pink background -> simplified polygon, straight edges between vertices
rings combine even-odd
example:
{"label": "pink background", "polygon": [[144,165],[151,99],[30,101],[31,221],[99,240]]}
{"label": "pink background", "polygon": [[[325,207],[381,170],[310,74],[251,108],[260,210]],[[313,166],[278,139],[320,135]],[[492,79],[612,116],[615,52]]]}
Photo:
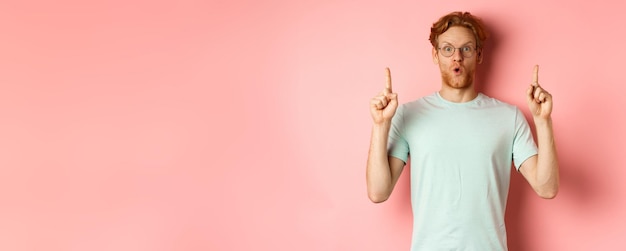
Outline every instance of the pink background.
{"label": "pink background", "polygon": [[554,95],[555,105],[553,116],[561,165],[561,191],[555,200],[542,200],[535,195],[520,175],[514,172],[507,214],[510,251],[560,250],[616,250],[626,247],[626,171],[624,163],[626,144],[626,98],[626,38],[622,21],[624,6],[614,1],[569,2],[476,0],[470,1],[202,1],[58,1],[3,1],[0,7],[0,250],[409,250],[412,221],[406,171],[389,201],[375,205],[367,200],[364,175],[371,123],[368,108],[369,99],[384,87],[384,67],[390,66],[401,103],[439,90],[438,68],[432,63],[428,38],[429,26],[440,16],[454,10],[466,10],[482,17],[493,34],[478,81],[485,93],[521,107],[527,113],[524,96],[535,63],[540,65],[540,83]]}

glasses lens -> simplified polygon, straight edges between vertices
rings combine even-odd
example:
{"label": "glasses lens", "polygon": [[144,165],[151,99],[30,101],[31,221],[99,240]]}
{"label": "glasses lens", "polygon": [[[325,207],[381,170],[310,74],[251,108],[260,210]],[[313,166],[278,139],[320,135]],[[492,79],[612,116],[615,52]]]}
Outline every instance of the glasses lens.
{"label": "glasses lens", "polygon": [[454,53],[455,49],[454,47],[450,46],[445,46],[441,48],[441,51],[442,55],[446,56],[447,57],[451,56]]}
{"label": "glasses lens", "polygon": [[471,57],[473,54],[473,50],[474,52],[473,48],[466,46],[461,48],[463,56],[467,58]]}

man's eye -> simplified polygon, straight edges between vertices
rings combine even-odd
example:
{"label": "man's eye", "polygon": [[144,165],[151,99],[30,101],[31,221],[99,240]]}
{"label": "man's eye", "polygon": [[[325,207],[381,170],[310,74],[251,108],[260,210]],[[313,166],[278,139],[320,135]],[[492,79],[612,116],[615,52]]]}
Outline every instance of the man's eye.
{"label": "man's eye", "polygon": [[447,46],[443,48],[444,51],[449,52],[453,51],[453,48],[449,46]]}
{"label": "man's eye", "polygon": [[472,50],[472,48],[470,47],[464,47],[461,49],[465,52],[471,52]]}

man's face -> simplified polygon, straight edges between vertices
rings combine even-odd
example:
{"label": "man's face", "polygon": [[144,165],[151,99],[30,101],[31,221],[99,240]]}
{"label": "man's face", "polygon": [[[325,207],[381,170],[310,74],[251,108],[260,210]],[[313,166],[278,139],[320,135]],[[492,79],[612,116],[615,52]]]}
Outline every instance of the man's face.
{"label": "man's face", "polygon": [[[475,70],[477,62],[480,62],[482,56],[476,49],[476,42],[472,31],[465,27],[455,26],[450,28],[445,32],[438,36],[438,48],[433,48],[433,62],[439,65],[442,77],[443,84],[454,89],[463,89],[472,88]],[[448,57],[444,56],[440,50],[447,46],[451,46],[454,53]],[[473,51],[472,55],[468,57],[463,56],[462,47],[470,47]]]}

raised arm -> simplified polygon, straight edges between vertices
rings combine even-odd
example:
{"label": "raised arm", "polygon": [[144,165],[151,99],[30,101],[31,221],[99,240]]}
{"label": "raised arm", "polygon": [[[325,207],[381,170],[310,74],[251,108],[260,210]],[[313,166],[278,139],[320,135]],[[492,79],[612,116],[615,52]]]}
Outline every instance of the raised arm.
{"label": "raised arm", "polygon": [[538,84],[538,66],[534,67],[533,81],[527,91],[527,102],[531,111],[536,129],[538,145],[538,154],[525,161],[520,167],[520,171],[525,178],[534,190],[540,197],[548,199],[554,198],[557,195],[559,186],[559,168],[557,154],[553,132],[551,115],[553,103],[552,95]]}
{"label": "raised arm", "polygon": [[400,175],[405,164],[402,160],[388,156],[387,147],[388,137],[391,125],[391,121],[395,113],[398,106],[397,94],[392,92],[391,75],[389,68],[386,68],[386,85],[384,90],[370,101],[370,112],[373,119],[373,123],[370,146],[368,156],[366,171],[366,176],[368,196],[372,202],[378,203],[386,201],[389,197]]}

